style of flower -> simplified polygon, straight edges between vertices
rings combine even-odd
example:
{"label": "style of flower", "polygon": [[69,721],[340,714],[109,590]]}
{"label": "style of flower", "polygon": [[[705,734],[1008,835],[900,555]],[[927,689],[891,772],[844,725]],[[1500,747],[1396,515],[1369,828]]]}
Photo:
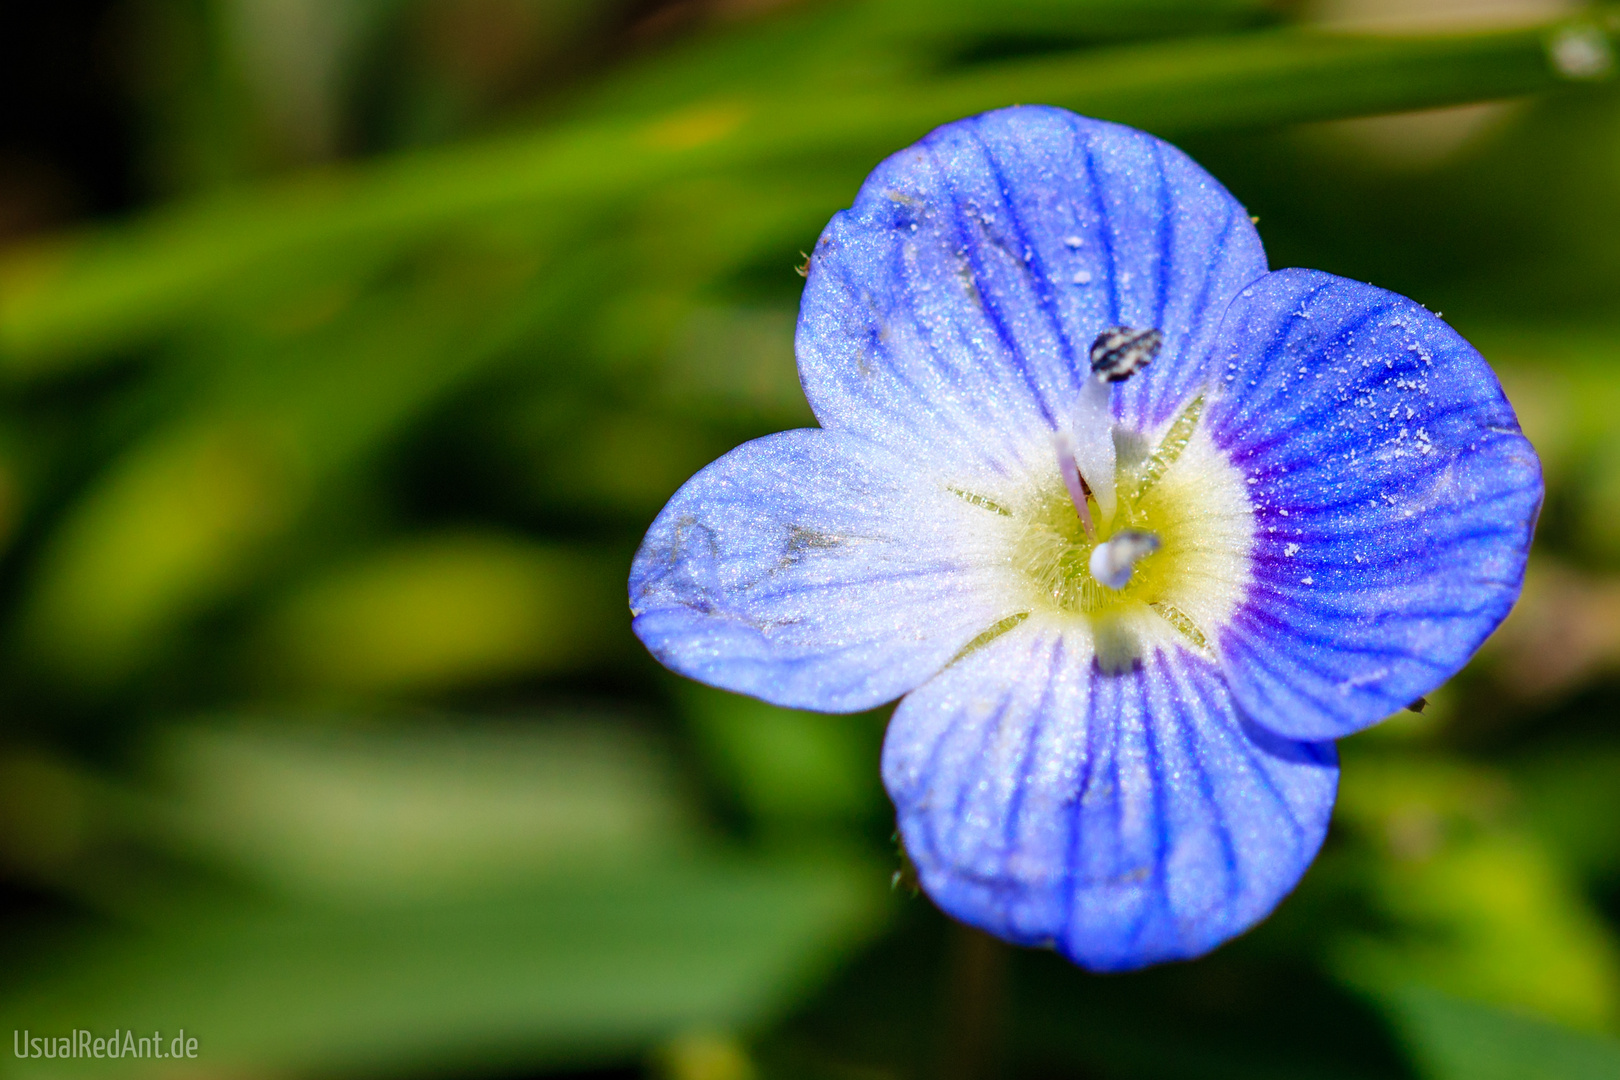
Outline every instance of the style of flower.
{"label": "style of flower", "polygon": [[821,428],[778,433],[740,446],[686,483],[652,525],[631,569],[633,628],[658,660],[682,675],[784,706],[835,712],[865,710],[902,696],[885,739],[882,773],[922,887],[945,912],[1015,943],[1050,946],[1088,968],[1112,971],[1201,954],[1258,922],[1293,888],[1321,845],[1336,791],[1335,739],[1371,725],[1438,686],[1464,664],[1515,602],[1542,493],[1539,464],[1489,366],[1456,332],[1412,300],[1316,270],[1269,270],[1250,216],[1219,183],[1174,147],[1141,132],[1047,107],[1014,107],[947,125],[883,163],[821,236],[810,262],[796,338],[801,381]]}

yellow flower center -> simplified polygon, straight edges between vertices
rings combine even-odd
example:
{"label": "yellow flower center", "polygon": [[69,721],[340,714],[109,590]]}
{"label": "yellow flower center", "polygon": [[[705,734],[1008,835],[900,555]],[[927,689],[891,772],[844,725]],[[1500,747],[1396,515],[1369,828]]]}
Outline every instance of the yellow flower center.
{"label": "yellow flower center", "polygon": [[[1031,613],[1086,622],[1099,644],[1110,638],[1129,655],[1140,655],[1143,633],[1208,653],[1215,624],[1231,612],[1249,579],[1248,554],[1252,541],[1253,515],[1244,480],[1199,426],[1205,399],[1200,396],[1184,409],[1157,440],[1119,438],[1113,519],[1104,522],[1095,499],[1090,501],[1091,516],[1100,524],[1096,542],[1089,540],[1056,469],[1016,511],[1009,561],[1030,584]],[[1159,548],[1137,560],[1123,588],[1107,588],[1092,575],[1091,560],[1094,547],[1127,530],[1145,532],[1157,539]],[[1127,636],[1134,644],[1118,645]]]}

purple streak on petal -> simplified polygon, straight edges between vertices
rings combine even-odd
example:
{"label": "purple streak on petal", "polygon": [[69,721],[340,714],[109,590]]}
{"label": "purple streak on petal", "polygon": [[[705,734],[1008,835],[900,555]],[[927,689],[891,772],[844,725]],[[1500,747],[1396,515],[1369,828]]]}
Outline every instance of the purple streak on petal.
{"label": "purple streak on petal", "polygon": [[1293,742],[1256,727],[1242,716],[1215,667],[1184,652],[1152,654],[1131,671],[1108,675],[1054,624],[1031,621],[957,662],[906,698],[896,712],[884,748],[884,778],[896,805],[902,835],[929,895],[951,915],[1018,943],[1049,944],[1088,968],[1116,971],[1201,954],[1255,924],[1292,888],[1322,843],[1338,775],[1331,745]]}
{"label": "purple streak on petal", "polygon": [[782,705],[830,711],[857,711],[894,699],[933,675],[968,641],[1014,611],[1003,567],[973,551],[972,516],[991,514],[923,481],[891,452],[855,436],[816,430],[782,432],[744,445],[711,465],[681,489],[654,522],[633,563],[629,590],[635,631],[658,660],[681,674]]}
{"label": "purple streak on petal", "polygon": [[1460,669],[1517,598],[1542,490],[1539,465],[1487,363],[1455,331],[1416,303],[1385,291],[1315,271],[1285,270],[1267,276],[1243,291],[1227,314],[1209,378],[1222,392],[1205,412],[1210,432],[1246,476],[1256,510],[1253,587],[1218,641],[1234,694],[1255,720],[1294,738],[1336,738],[1372,724],[1437,686]]}
{"label": "purple streak on petal", "polygon": [[1119,389],[1114,410],[1132,426],[1151,427],[1169,418],[1195,388],[1224,307],[1239,288],[1265,272],[1264,252],[1243,208],[1212,178],[1177,149],[1137,131],[1047,107],[1017,107],[946,125],[875,169],[852,206],[828,224],[811,263],[797,335],[801,380],[823,427],[860,433],[909,453],[974,463],[990,472],[1050,465],[1019,458],[1046,443],[1042,436],[1067,416],[1087,370],[1086,344],[1108,325],[1158,326],[1167,339],[1154,366]]}

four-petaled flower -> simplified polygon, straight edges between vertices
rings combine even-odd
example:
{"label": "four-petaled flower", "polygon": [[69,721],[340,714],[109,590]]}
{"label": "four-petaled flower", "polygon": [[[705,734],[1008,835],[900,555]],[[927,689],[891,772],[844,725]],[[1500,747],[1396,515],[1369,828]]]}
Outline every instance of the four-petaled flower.
{"label": "four-petaled flower", "polygon": [[1174,147],[1141,132],[1044,107],[1017,107],[949,124],[882,164],[820,237],[810,264],[796,339],[801,380],[821,429],[782,432],[738,447],[683,486],[650,528],[629,578],[635,630],[655,656],[680,674],[781,705],[834,712],[863,710],[904,695],[887,732],[881,769],[923,889],[949,914],[1017,943],[1050,945],[1087,968],[1115,970],[1201,954],[1263,918],[1296,883],[1323,840],[1337,786],[1335,739],[1370,725],[1434,688],[1460,668],[1515,602],[1541,497],[1540,466],[1486,362],[1457,333],[1410,299],[1317,271],[1269,269],[1250,216],[1221,185]]}

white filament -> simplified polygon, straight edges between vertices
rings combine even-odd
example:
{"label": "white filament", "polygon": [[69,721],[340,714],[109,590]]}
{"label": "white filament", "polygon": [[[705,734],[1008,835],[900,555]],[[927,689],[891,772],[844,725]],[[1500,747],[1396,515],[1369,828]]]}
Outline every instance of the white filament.
{"label": "white filament", "polygon": [[1111,407],[1111,385],[1104,377],[1088,374],[1076,403],[1072,420],[1073,460],[1098,505],[1100,529],[1106,531],[1116,511],[1115,477],[1116,463]]}
{"label": "white filament", "polygon": [[1074,443],[1066,432],[1060,431],[1053,434],[1054,449],[1058,460],[1060,474],[1088,540],[1095,542],[1096,532],[1089,510],[1084,489],[1076,463]]}

